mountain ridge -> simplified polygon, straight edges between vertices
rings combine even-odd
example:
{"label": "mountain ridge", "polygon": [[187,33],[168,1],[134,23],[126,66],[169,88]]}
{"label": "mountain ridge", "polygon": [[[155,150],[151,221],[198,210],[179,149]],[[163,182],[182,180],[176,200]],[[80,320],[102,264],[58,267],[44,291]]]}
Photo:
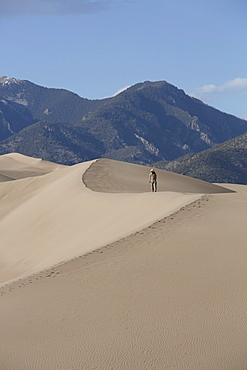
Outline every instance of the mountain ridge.
{"label": "mountain ridge", "polygon": [[[138,83],[126,89],[115,96],[100,100],[91,100],[83,98],[67,90],[42,87],[28,81],[0,77],[0,100],[4,106],[0,111],[0,155],[9,152],[19,152],[25,155],[36,156],[55,162],[63,164],[71,164],[102,157],[140,164],[148,165],[161,161],[170,161],[190,153],[196,153],[207,149],[238,136],[247,131],[247,121],[220,111],[203,103],[199,100],[189,96],[182,90],[164,81],[147,81]],[[8,107],[9,115],[5,114]],[[16,119],[19,114],[20,120]]]}

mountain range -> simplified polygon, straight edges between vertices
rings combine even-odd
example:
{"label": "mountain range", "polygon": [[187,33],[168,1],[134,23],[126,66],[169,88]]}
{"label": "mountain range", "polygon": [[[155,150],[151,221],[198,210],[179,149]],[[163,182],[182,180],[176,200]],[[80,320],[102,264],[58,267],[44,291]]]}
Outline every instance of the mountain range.
{"label": "mountain range", "polygon": [[[148,81],[134,85],[117,95],[110,98],[95,100],[85,99],[72,92],[66,90],[42,87],[28,81],[5,77],[0,77],[0,154],[5,154],[11,152],[18,152],[25,155],[42,158],[54,162],[69,165],[101,157],[109,158],[138,164],[151,165],[155,163],[162,168],[200,178],[204,176],[199,172],[192,169],[192,162],[205,153],[210,167],[213,159],[218,158],[221,144],[239,136],[238,142],[247,140],[243,133],[247,132],[247,121],[225,113],[207,105],[195,98],[189,96],[182,90],[164,81],[152,82]],[[224,153],[236,153],[237,143],[232,151],[226,151],[227,144],[223,147]],[[227,175],[226,182],[231,182],[233,177]],[[209,174],[204,177],[208,182]],[[232,163],[235,167],[236,160]]]}

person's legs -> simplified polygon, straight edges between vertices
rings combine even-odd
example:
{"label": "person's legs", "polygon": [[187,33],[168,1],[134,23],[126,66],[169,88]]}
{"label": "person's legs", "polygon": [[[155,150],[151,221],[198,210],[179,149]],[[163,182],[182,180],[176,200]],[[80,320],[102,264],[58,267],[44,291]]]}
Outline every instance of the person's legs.
{"label": "person's legs", "polygon": [[158,182],[155,181],[151,182],[151,190],[152,192],[156,192],[157,190],[157,183]]}

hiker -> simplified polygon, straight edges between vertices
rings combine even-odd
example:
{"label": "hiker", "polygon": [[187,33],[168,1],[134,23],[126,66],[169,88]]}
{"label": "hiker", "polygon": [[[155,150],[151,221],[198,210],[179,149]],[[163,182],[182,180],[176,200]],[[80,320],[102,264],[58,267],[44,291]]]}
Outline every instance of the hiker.
{"label": "hiker", "polygon": [[151,183],[151,190],[152,192],[156,192],[157,190],[157,175],[154,169],[151,169],[149,175],[149,183]]}

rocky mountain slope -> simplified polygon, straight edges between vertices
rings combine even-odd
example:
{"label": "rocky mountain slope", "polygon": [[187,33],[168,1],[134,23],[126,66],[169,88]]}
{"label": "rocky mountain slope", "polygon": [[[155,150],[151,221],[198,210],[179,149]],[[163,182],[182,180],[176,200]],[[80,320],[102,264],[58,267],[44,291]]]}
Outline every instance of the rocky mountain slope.
{"label": "rocky mountain slope", "polygon": [[220,183],[224,183],[247,184],[247,133],[239,136],[222,144],[219,144],[210,149],[197,153],[189,154],[169,162],[160,161],[154,165],[159,168],[196,178],[209,182]]}

